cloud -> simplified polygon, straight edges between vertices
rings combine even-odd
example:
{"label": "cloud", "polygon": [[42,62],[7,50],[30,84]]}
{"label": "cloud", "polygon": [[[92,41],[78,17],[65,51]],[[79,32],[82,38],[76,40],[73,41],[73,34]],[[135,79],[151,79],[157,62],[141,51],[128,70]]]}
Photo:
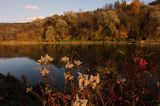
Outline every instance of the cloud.
{"label": "cloud", "polygon": [[36,11],[39,10],[38,6],[34,5],[27,5],[26,4],[25,9],[30,10]]}
{"label": "cloud", "polygon": [[133,2],[131,1],[129,1],[125,4],[129,5]]}
{"label": "cloud", "polygon": [[38,19],[44,19],[46,17],[44,16],[36,16],[34,17],[27,17],[28,22],[29,21],[32,21]]}

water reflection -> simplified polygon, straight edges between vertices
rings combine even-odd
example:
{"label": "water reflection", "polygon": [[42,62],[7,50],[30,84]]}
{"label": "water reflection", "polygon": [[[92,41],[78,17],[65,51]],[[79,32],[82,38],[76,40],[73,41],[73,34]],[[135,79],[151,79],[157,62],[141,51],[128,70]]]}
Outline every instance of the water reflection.
{"label": "water reflection", "polygon": [[27,77],[27,82],[30,84],[35,84],[33,83],[37,81],[40,79],[39,72],[33,68],[36,67],[41,67],[37,64],[36,64],[34,60],[24,57],[16,57],[12,58],[1,58],[0,61],[0,71],[2,74],[6,74],[10,73],[10,74],[15,76],[20,79],[22,75],[28,76]]}
{"label": "water reflection", "polygon": [[[129,58],[133,55],[135,51],[136,45],[13,45],[15,46],[7,45],[1,45],[0,48],[0,73],[5,74],[9,73],[15,76],[20,79],[22,75],[28,76],[27,77],[27,83],[31,85],[35,85],[40,79],[40,75],[39,71],[40,67],[36,62],[40,57],[42,55],[48,54],[53,57],[55,58],[54,64],[52,67],[56,76],[54,81],[57,86],[63,85],[63,74],[64,70],[60,61],[60,58],[65,55],[69,55],[70,56],[74,58],[72,59],[80,59],[83,63],[83,67],[91,67],[91,68],[98,63],[112,63],[117,70],[123,68],[124,61],[126,60],[126,57]],[[160,47],[157,45],[155,46],[147,46],[141,47],[142,49],[150,51],[154,51],[158,49]],[[119,52],[119,51],[123,51],[125,54],[125,56]],[[160,62],[156,60],[157,64]]]}

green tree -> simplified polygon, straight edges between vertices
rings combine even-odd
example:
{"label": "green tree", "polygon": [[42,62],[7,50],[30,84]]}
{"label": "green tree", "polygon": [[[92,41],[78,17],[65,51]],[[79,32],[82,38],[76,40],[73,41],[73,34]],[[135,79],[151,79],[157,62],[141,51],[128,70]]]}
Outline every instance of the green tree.
{"label": "green tree", "polygon": [[46,40],[49,41],[56,41],[57,40],[55,30],[52,26],[48,26],[46,31],[45,32]]}
{"label": "green tree", "polygon": [[[104,23],[106,24],[105,27],[105,31],[108,36],[109,33],[109,36],[111,36],[116,37],[118,34],[118,30],[117,26],[120,24],[120,20],[119,20],[118,16],[115,11],[111,10],[109,10],[105,12],[107,13],[105,14],[104,15],[105,18]],[[110,32],[108,33],[106,32]]]}
{"label": "green tree", "polygon": [[147,24],[147,28],[148,34],[149,34],[151,38],[156,37],[160,37],[160,10],[159,12],[160,8],[159,6],[153,6],[155,7],[150,7],[150,11],[148,17],[149,18]]}
{"label": "green tree", "polygon": [[66,40],[64,39],[68,39],[69,35],[68,37],[68,25],[66,21],[62,19],[58,19],[55,25],[55,30],[57,34],[60,38]]}

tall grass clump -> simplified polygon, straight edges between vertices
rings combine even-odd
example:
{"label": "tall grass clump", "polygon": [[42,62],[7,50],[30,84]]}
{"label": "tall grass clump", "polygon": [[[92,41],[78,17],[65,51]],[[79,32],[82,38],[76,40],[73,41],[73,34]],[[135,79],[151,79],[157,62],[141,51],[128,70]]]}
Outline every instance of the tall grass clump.
{"label": "tall grass clump", "polygon": [[[154,63],[150,63],[150,56],[153,54],[148,54],[141,50],[137,50],[134,55],[133,55],[127,59],[125,59],[123,67],[120,72],[115,72],[116,68],[109,64],[99,65],[94,70],[94,72],[85,72],[82,66],[82,62],[79,60],[74,60],[67,56],[63,56],[60,61],[64,64],[64,86],[63,91],[56,91],[51,85],[48,77],[49,73],[54,79],[54,71],[51,66],[52,66],[54,59],[47,55],[43,57],[43,55],[37,62],[42,65],[40,71],[43,81],[44,82],[39,83],[40,93],[36,93],[31,87],[27,88],[27,92],[32,94],[39,98],[43,106],[100,106],[108,106],[113,105],[122,106],[126,105],[130,106],[130,105],[134,106],[139,105],[143,106],[160,104],[160,74],[157,67]],[[120,52],[124,55],[126,53]]]}

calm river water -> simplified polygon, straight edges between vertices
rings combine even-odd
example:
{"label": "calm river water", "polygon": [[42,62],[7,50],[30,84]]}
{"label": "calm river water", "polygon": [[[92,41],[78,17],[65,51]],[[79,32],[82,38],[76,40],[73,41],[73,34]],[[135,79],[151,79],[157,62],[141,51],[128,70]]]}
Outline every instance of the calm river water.
{"label": "calm river water", "polygon": [[[53,57],[54,57],[54,62],[52,67],[55,75],[55,79],[54,81],[57,86],[61,86],[62,83],[63,85],[63,76],[64,70],[63,65],[60,61],[62,56],[72,56],[75,60],[80,60],[84,63],[82,65],[83,69],[91,68],[100,63],[102,64],[105,63],[110,63],[114,64],[115,68],[118,70],[122,69],[124,61],[125,61],[130,58],[134,55],[138,47],[135,45],[11,45],[1,45],[0,48],[0,73],[5,74],[5,75],[9,73],[14,76],[21,80],[22,75],[25,75],[27,79],[27,84],[29,85],[33,85],[37,84],[37,82],[41,80],[40,73],[40,65],[35,62],[41,57],[39,56],[45,56],[43,55],[47,54]],[[159,50],[160,45],[148,45],[142,46],[141,44],[140,49],[146,51],[144,52],[148,53],[148,57],[153,54],[153,52],[158,56],[156,56],[156,60],[153,61],[158,65],[160,64],[160,53],[155,51]],[[151,60],[150,63],[152,62]]]}

